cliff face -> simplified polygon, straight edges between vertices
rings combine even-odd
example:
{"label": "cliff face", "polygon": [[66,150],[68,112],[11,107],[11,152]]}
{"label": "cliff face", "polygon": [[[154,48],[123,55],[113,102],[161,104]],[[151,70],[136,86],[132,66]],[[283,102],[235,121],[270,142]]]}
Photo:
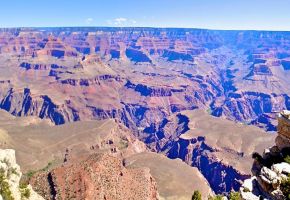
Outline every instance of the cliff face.
{"label": "cliff face", "polygon": [[178,139],[180,140],[173,145],[168,153],[168,158],[180,158],[190,165],[198,168],[210,184],[211,188],[217,193],[222,193],[226,191],[237,190],[241,187],[241,182],[247,178],[249,178],[249,174],[245,173],[226,163],[222,161],[223,156],[217,156],[213,153],[219,151],[207,145],[204,137],[199,137],[190,140]]}
{"label": "cliff face", "polygon": [[1,188],[0,199],[13,199],[18,200],[22,199],[37,200],[43,200],[43,198],[34,191],[30,185],[28,185],[20,184],[20,180],[22,175],[19,165],[16,163],[15,152],[14,150],[10,149],[5,149],[7,150],[0,149],[0,180]]}
{"label": "cliff face", "polygon": [[197,167],[209,183],[214,192],[218,193],[229,192],[232,190],[238,190],[244,180],[250,177],[251,159],[251,153],[254,151],[260,151],[269,146],[274,139],[274,135],[268,135],[262,130],[256,127],[239,124],[211,116],[205,112],[198,109],[193,111],[185,111],[175,115],[171,116],[160,126],[152,127],[146,131],[152,135],[146,142],[150,148],[166,155],[172,159],[180,158],[190,166]]}
{"label": "cliff face", "polygon": [[[52,198],[50,193],[51,189],[47,178],[51,178],[50,173],[54,177],[55,183],[60,190],[57,196],[62,196],[68,194],[73,197],[74,190],[80,198],[87,195],[87,187],[83,189],[83,181],[86,186],[94,183],[93,178],[99,177],[100,173],[97,169],[100,169],[102,173],[107,173],[106,169],[111,171],[113,180],[106,176],[101,176],[102,182],[98,182],[98,186],[106,188],[105,181],[107,178],[115,188],[126,186],[114,183],[116,177],[118,179],[127,178],[122,180],[121,184],[127,180],[131,183],[134,178],[141,183],[135,184],[139,187],[147,187],[144,181],[147,180],[148,168],[154,180],[156,180],[158,192],[161,197],[173,199],[187,199],[191,198],[193,189],[199,189],[205,198],[209,195],[213,193],[207,181],[197,169],[188,165],[180,160],[172,160],[163,155],[155,153],[149,153],[144,143],[135,138],[130,130],[114,120],[100,120],[69,123],[64,125],[54,126],[46,121],[41,120],[35,117],[15,117],[4,111],[0,111],[0,148],[15,148],[17,159],[24,173],[24,177],[29,178],[34,173],[34,180],[30,183],[46,198]],[[81,191],[77,190],[74,184],[70,191],[70,185],[65,187],[62,182],[65,177],[68,180],[77,182]],[[104,157],[101,158],[87,157],[93,154],[101,155],[105,153]],[[116,194],[112,190],[108,190],[107,196]],[[90,166],[94,169],[89,168],[91,173],[84,166]],[[124,175],[119,175],[119,168]],[[136,179],[135,175],[145,180]],[[146,195],[140,199],[147,199]],[[91,162],[97,162],[92,165]],[[109,163],[104,162],[108,160]],[[94,190],[98,191],[95,187]]]}
{"label": "cliff face", "polygon": [[31,182],[34,188],[47,199],[114,199],[118,200],[127,199],[140,199],[153,200],[158,199],[158,194],[155,180],[153,178],[150,174],[148,169],[126,169],[123,165],[121,159],[108,155],[102,155],[92,155],[87,159],[82,162],[57,168],[47,173],[43,173],[36,176]]}
{"label": "cliff face", "polygon": [[197,190],[201,192],[203,199],[207,199],[208,196],[212,196],[213,194],[212,190],[206,179],[203,176],[196,167],[192,167],[183,162],[179,159],[168,159],[165,155],[149,152],[143,152],[145,153],[135,154],[126,158],[124,161],[126,167],[129,168],[137,169],[141,167],[145,167],[150,169],[150,172],[156,181],[160,199],[185,200],[192,198],[192,191]]}
{"label": "cliff face", "polygon": [[[276,130],[276,124],[273,116],[275,111],[290,108],[288,79],[289,75],[290,43],[290,35],[286,32],[218,31],[191,29],[111,28],[60,28],[24,29],[0,29],[0,108],[16,116],[34,116],[48,120],[57,125],[78,121],[100,120],[113,118],[127,126],[139,139],[143,141],[154,151],[162,152],[172,158],[181,158],[189,164],[198,167],[202,171],[216,192],[228,191],[232,188],[237,188],[239,180],[244,179],[246,173],[239,172],[229,165],[220,164],[210,157],[205,142],[184,141],[180,136],[187,131],[182,116],[172,121],[171,117],[181,112],[197,109],[207,110],[211,115],[247,124],[253,124],[269,131]],[[231,175],[222,177],[225,170]],[[203,135],[195,135],[195,141]],[[172,127],[175,131],[168,131]]]}
{"label": "cliff face", "polygon": [[[290,165],[289,161],[290,151],[290,112],[286,110],[281,112],[278,118],[278,136],[276,137],[275,146],[264,150],[263,156],[256,154],[253,155],[254,161],[252,168],[253,178],[246,180],[240,190],[242,195],[242,198],[246,200],[259,199],[264,198],[276,200],[280,200],[289,199],[289,183],[287,186],[283,186],[283,182],[284,182],[289,178],[290,172]],[[286,192],[288,189],[288,193]]]}
{"label": "cliff face", "polygon": [[[210,108],[213,116],[224,116],[229,119],[253,124],[264,127],[268,130],[275,130],[272,117],[264,117],[264,113],[268,114],[289,107],[289,90],[286,79],[288,72],[287,64],[290,54],[287,50],[290,37],[288,33],[278,32],[253,32],[217,31],[186,29],[156,29],[128,28],[120,30],[115,28],[47,28],[42,30],[34,29],[1,29],[0,44],[2,76],[0,81],[1,95],[0,100],[2,108],[17,116],[33,115],[42,118],[47,118],[57,124],[80,120],[117,117],[122,119],[128,125],[132,119],[134,124],[139,123],[125,107],[137,105],[146,107],[149,114],[153,108],[158,107],[160,114],[167,115],[171,112],[177,112],[181,110],[190,110],[198,107],[204,109]],[[16,60],[11,54],[19,56]],[[108,99],[107,103],[101,99]],[[134,96],[134,101],[129,99]]]}

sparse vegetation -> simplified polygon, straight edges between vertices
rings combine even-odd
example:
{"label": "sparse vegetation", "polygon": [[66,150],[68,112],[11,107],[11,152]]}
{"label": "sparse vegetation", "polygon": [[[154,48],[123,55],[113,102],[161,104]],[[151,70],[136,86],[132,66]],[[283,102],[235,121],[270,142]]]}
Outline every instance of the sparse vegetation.
{"label": "sparse vegetation", "polygon": [[128,146],[128,141],[125,139],[121,139],[119,145],[120,145],[120,149],[126,149]]}
{"label": "sparse vegetation", "polygon": [[243,191],[245,192],[249,192],[251,191],[247,188],[244,188]]}
{"label": "sparse vegetation", "polygon": [[50,169],[53,164],[53,162],[51,161],[49,162],[48,162],[47,166],[40,170],[42,171],[46,171]]}
{"label": "sparse vegetation", "polygon": [[10,167],[7,172],[7,178],[11,178],[9,177],[13,174],[19,176],[19,175],[16,168]]}
{"label": "sparse vegetation", "polygon": [[29,170],[31,171],[29,171],[24,175],[27,176],[29,179],[32,178],[33,176],[37,171]]}
{"label": "sparse vegetation", "polygon": [[282,149],[281,153],[283,157],[283,161],[289,163],[290,165],[290,148],[286,148]]}
{"label": "sparse vegetation", "polygon": [[27,178],[29,182],[30,178],[32,178],[36,173],[40,172],[44,172],[47,171],[53,166],[54,162],[53,161],[49,161],[51,162],[48,162],[47,166],[44,167],[44,168],[37,170],[32,170],[28,171],[25,175],[24,173],[24,178]]}
{"label": "sparse vegetation", "polygon": [[7,181],[7,177],[5,175],[5,170],[1,168],[0,171],[0,195],[4,198],[2,199],[9,200],[14,200],[14,199],[10,190],[9,183]]}
{"label": "sparse vegetation", "polygon": [[212,196],[208,197],[208,200],[222,200],[223,198],[223,196],[219,195],[213,197]]}
{"label": "sparse vegetation", "polygon": [[25,189],[21,191],[21,198],[24,198],[29,199],[31,194],[30,189],[29,188],[25,188]]}
{"label": "sparse vegetation", "polygon": [[284,161],[288,163],[289,165],[290,163],[290,155],[287,155],[284,159]]}
{"label": "sparse vegetation", "polygon": [[229,199],[232,200],[240,200],[241,198],[240,194],[241,193],[237,192],[232,191],[229,196]]}
{"label": "sparse vegetation", "polygon": [[197,190],[195,190],[192,196],[192,200],[202,200],[201,193]]}
{"label": "sparse vegetation", "polygon": [[288,178],[282,181],[280,187],[280,188],[283,193],[283,194],[286,198],[286,200],[290,200],[290,175],[288,175]]}
{"label": "sparse vegetation", "polygon": [[209,108],[205,111],[210,115],[212,114],[212,112],[211,108]]}
{"label": "sparse vegetation", "polygon": [[19,190],[21,194],[21,199],[27,199],[29,198],[31,193],[29,188],[28,187],[28,182],[23,180],[24,179],[21,179],[19,185]]}

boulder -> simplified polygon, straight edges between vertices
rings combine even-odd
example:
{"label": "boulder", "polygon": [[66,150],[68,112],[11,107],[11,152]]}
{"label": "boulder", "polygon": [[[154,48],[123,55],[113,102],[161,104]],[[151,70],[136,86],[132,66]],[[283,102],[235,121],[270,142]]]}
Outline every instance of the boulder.
{"label": "boulder", "polygon": [[269,183],[271,183],[277,179],[278,177],[277,173],[266,167],[263,167],[261,170],[260,175],[262,179]]}
{"label": "boulder", "polygon": [[279,114],[278,119],[278,134],[281,135],[282,135],[287,138],[290,139],[290,118],[289,111],[283,111]]}
{"label": "boulder", "polygon": [[278,174],[283,174],[287,175],[290,174],[290,164],[284,162],[282,163],[274,164],[271,168],[272,170]]}
{"label": "boulder", "polygon": [[256,177],[251,177],[253,178],[247,179],[245,180],[242,186],[242,187],[245,191],[249,191],[252,192],[254,188],[254,182],[256,181]]}
{"label": "boulder", "polygon": [[244,200],[260,200],[259,196],[257,196],[254,194],[250,192],[245,192],[241,191],[241,199]]}
{"label": "boulder", "polygon": [[286,137],[283,135],[278,135],[275,140],[275,142],[278,148],[281,150],[285,148],[289,148],[290,146],[290,139]]}
{"label": "boulder", "polygon": [[276,145],[270,148],[265,149],[262,157],[257,156],[259,161],[255,160],[252,167],[253,178],[245,180],[240,190],[242,199],[245,200],[265,199],[276,200],[282,200],[286,199],[283,193],[280,189],[280,185],[282,180],[286,178],[290,173],[290,163],[282,162],[282,155],[285,156],[285,151],[288,150],[284,148],[290,147],[290,111],[282,111],[278,117],[278,135],[275,141]]}
{"label": "boulder", "polygon": [[282,150],[283,148],[287,148],[290,147],[290,111],[286,110],[283,110],[278,116],[278,125],[277,129],[278,135],[276,138],[275,142],[279,149]]}
{"label": "boulder", "polygon": [[281,190],[277,189],[278,190],[274,190],[271,194],[272,199],[277,200],[284,200],[285,198]]}
{"label": "boulder", "polygon": [[[14,200],[20,200],[22,199],[20,190],[19,185],[22,174],[19,166],[16,162],[15,154],[15,150],[9,149],[4,150],[0,149],[0,168],[5,171],[4,172],[5,179],[7,182],[9,186],[9,190],[11,191],[12,196]],[[33,191],[32,187],[28,184],[27,188],[30,192],[30,196],[29,196],[28,200],[43,200],[43,198]],[[0,196],[0,200],[2,200],[3,199],[1,195]]]}

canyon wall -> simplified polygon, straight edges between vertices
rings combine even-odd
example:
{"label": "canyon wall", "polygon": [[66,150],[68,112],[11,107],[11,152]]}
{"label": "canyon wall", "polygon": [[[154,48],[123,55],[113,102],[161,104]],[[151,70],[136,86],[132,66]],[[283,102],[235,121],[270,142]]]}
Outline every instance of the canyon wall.
{"label": "canyon wall", "polygon": [[[154,151],[163,153],[172,158],[181,158],[190,165],[198,167],[217,193],[228,192],[233,188],[237,189],[240,184],[234,179],[243,180],[249,175],[229,165],[220,163],[220,159],[212,159],[209,153],[216,153],[214,148],[203,141],[202,133],[187,141],[180,137],[188,131],[185,118],[180,112],[198,109],[207,111],[210,115],[248,125],[254,125],[269,131],[275,131],[277,124],[275,118],[276,112],[290,107],[289,95],[290,89],[288,82],[290,53],[290,34],[286,32],[246,31],[224,31],[189,29],[119,28],[21,28],[17,29],[0,29],[0,107],[15,116],[34,116],[48,120],[57,125],[78,121],[114,119],[128,127],[139,139],[143,141]],[[232,151],[231,155],[237,154],[238,159],[245,152]],[[224,170],[229,174],[223,177]]]}

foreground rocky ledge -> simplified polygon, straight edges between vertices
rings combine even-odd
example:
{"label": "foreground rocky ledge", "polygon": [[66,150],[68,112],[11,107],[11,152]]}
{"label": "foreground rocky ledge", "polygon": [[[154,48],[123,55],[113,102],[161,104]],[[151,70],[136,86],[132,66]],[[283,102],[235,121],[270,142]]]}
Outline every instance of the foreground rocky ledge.
{"label": "foreground rocky ledge", "polygon": [[[245,180],[243,185],[240,190],[242,199],[247,200],[257,200],[261,199],[280,200],[289,199],[289,198],[283,189],[282,183],[284,184],[289,179],[290,171],[289,157],[290,159],[290,111],[285,110],[280,113],[278,117],[278,135],[275,141],[276,144],[272,147],[265,150],[262,156],[256,153],[253,154],[254,161],[252,169],[252,172],[254,176],[250,179]],[[285,187],[290,187],[289,185]]]}
{"label": "foreground rocky ledge", "polygon": [[50,171],[37,174],[31,181],[32,186],[33,184],[34,189],[47,199],[112,199],[116,200],[131,199],[154,200],[158,199],[158,195],[156,182],[149,172],[149,168],[127,169],[123,166],[122,160],[109,154],[93,154],[83,161],[74,164],[70,164],[56,168]]}
{"label": "foreground rocky ledge", "polygon": [[22,174],[19,166],[16,162],[15,153],[15,151],[11,149],[5,149],[7,150],[0,149],[0,200],[4,199],[5,200],[21,200],[25,199],[34,200],[43,200],[43,198],[33,191],[32,187],[23,183],[20,183],[20,181]]}

